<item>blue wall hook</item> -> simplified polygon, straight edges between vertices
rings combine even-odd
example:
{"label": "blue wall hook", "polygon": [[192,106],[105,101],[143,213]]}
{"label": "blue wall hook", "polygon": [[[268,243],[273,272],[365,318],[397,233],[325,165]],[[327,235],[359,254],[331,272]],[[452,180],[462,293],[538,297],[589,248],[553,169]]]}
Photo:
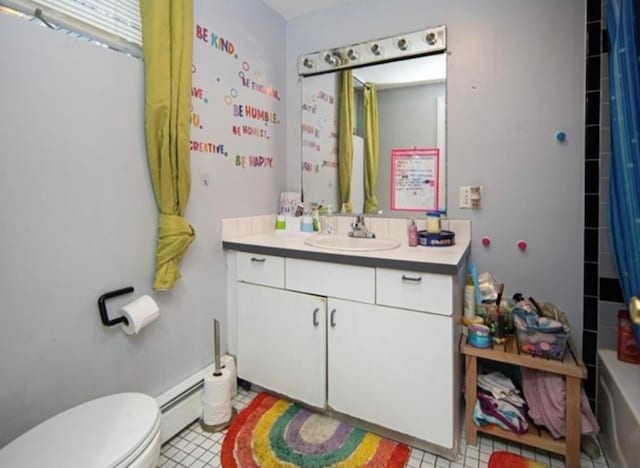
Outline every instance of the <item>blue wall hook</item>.
{"label": "blue wall hook", "polygon": [[558,131],[555,135],[555,139],[560,143],[564,143],[566,140],[566,133],[562,131]]}

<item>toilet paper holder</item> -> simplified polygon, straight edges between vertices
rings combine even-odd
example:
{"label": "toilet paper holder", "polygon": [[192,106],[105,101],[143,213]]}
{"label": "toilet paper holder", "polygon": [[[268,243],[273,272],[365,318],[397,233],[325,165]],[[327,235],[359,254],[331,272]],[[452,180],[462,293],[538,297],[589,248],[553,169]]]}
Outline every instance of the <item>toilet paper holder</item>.
{"label": "toilet paper holder", "polygon": [[108,292],[100,296],[98,300],[98,304],[101,320],[104,326],[114,326],[123,323],[128,326],[128,320],[123,316],[118,317],[114,319],[109,319],[107,313],[105,301],[109,299],[134,292],[133,286],[124,288]]}

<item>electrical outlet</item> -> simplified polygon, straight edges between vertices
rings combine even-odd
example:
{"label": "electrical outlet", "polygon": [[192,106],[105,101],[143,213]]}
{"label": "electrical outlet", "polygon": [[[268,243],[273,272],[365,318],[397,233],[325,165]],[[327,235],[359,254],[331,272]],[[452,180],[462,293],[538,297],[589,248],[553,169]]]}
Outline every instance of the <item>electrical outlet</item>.
{"label": "electrical outlet", "polygon": [[210,183],[210,174],[206,172],[200,174],[201,184],[204,187],[208,187]]}

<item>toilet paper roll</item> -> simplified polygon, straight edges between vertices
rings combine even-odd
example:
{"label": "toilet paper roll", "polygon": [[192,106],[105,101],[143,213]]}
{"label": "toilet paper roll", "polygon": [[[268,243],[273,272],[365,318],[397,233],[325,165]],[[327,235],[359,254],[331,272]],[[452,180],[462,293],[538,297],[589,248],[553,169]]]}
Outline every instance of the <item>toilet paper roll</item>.
{"label": "toilet paper roll", "polygon": [[203,420],[205,424],[214,425],[225,423],[229,421],[231,417],[231,372],[226,368],[221,370],[221,375],[217,376],[210,374],[206,376],[204,380],[203,403]]}
{"label": "toilet paper roll", "polygon": [[127,320],[128,324],[126,325],[122,322],[121,327],[126,334],[131,335],[137,335],[140,331],[143,328],[155,320],[159,314],[159,307],[151,297],[147,295],[144,295],[125,305],[120,312]]}
{"label": "toilet paper roll", "polygon": [[226,401],[231,399],[231,373],[229,369],[223,368],[220,376],[216,376],[211,373],[205,376],[204,381],[203,399],[210,403],[214,403],[216,404],[222,401]]}
{"label": "toilet paper roll", "polygon": [[234,397],[237,393],[237,372],[233,356],[229,355],[224,355],[221,359],[221,365],[228,370],[229,370],[231,379],[231,386],[230,391],[231,397]]}
{"label": "toilet paper roll", "polygon": [[203,400],[203,412],[202,419],[205,424],[210,425],[217,425],[224,424],[228,423],[231,418],[232,414],[232,410],[230,402],[227,404],[223,403],[215,405],[210,403]]}

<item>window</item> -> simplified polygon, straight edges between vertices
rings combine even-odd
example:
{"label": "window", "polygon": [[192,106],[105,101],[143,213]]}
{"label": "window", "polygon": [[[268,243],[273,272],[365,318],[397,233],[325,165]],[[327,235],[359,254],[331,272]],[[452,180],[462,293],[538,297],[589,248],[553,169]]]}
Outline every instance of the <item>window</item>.
{"label": "window", "polygon": [[142,42],[139,0],[0,0],[0,5],[36,18],[44,24],[55,29],[60,29],[73,35],[80,35],[100,44],[136,57],[142,57]]}

